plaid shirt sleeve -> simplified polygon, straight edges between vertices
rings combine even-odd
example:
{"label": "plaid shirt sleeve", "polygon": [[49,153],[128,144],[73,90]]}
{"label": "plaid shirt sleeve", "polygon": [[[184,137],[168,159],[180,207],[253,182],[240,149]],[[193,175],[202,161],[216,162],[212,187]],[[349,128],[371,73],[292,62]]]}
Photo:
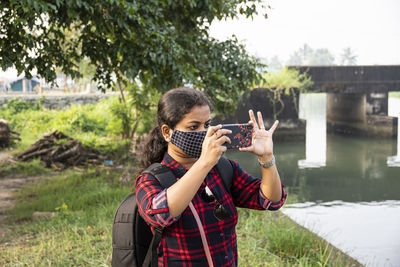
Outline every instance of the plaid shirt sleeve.
{"label": "plaid shirt sleeve", "polygon": [[232,195],[234,202],[237,207],[256,209],[263,210],[261,209],[276,210],[280,209],[283,205],[286,199],[287,195],[283,185],[281,185],[282,191],[282,196],[280,201],[274,202],[270,201],[263,193],[260,187],[261,183],[261,179],[253,177],[242,169],[240,167],[238,163],[230,159],[234,170],[234,179],[232,189]]}
{"label": "plaid shirt sleeve", "polygon": [[176,217],[171,217],[169,211],[167,198],[166,189],[162,187],[156,178],[148,174],[138,176],[136,183],[136,196],[140,214],[145,220],[153,226],[163,228],[170,225],[178,220],[179,220],[180,216]]}

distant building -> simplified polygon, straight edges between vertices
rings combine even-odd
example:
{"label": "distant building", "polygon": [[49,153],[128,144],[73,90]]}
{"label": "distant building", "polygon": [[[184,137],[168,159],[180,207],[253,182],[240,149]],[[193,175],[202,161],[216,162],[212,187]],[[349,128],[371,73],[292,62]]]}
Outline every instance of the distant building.
{"label": "distant building", "polygon": [[34,87],[39,84],[39,80],[35,78],[28,79],[24,77],[22,78],[20,78],[10,83],[11,90],[9,91],[14,92],[35,92]]}
{"label": "distant building", "polygon": [[3,77],[1,77],[0,80],[0,92],[5,92],[9,91],[10,86],[9,81],[7,78]]}

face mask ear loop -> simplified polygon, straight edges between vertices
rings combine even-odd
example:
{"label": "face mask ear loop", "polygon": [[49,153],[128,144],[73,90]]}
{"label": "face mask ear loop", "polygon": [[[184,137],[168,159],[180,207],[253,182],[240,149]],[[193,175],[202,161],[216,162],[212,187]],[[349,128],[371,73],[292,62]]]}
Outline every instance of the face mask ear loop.
{"label": "face mask ear loop", "polygon": [[172,137],[175,130],[172,130],[172,132],[169,138],[166,139],[167,143],[171,142],[172,141]]}

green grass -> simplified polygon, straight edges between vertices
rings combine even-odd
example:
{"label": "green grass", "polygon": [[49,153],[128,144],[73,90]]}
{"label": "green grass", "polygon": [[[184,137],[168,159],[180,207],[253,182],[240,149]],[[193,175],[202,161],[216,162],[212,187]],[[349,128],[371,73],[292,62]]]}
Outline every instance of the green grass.
{"label": "green grass", "polygon": [[[118,181],[122,171],[90,168],[86,172],[68,171],[60,173],[56,176],[45,178],[31,185],[24,188],[17,193],[18,200],[9,218],[9,223],[6,227],[8,234],[5,239],[0,242],[0,266],[109,266],[111,259],[111,227],[114,214],[119,203],[131,190],[132,184],[128,186],[121,186]],[[313,234],[298,225],[279,212],[264,212],[239,209],[239,223],[237,228],[240,266],[351,266],[351,261],[344,255],[338,254],[325,242]],[[34,211],[57,211],[58,216],[45,220],[31,220],[31,216]]]}
{"label": "green grass", "polygon": [[14,164],[0,164],[0,177],[17,177],[21,176],[23,177],[30,176],[34,176],[48,174],[52,171],[43,166],[38,159],[37,159],[27,162],[17,162]]}
{"label": "green grass", "polygon": [[121,139],[122,124],[121,119],[117,117],[111,111],[115,105],[119,104],[118,97],[110,97],[95,104],[77,105],[72,105],[69,109],[55,110],[51,110],[43,108],[39,105],[33,106],[26,102],[16,99],[9,102],[6,107],[0,108],[0,118],[7,120],[11,129],[20,133],[21,141],[14,144],[13,147],[16,153],[24,151],[33,143],[42,138],[44,134],[58,130],[71,137],[78,140],[85,145],[98,150],[103,153],[113,156],[125,153],[129,150],[131,140],[127,139]]}
{"label": "green grass", "polygon": [[393,97],[400,98],[400,92],[389,92],[389,97]]}
{"label": "green grass", "polygon": [[[79,173],[75,171],[67,171],[56,176],[44,179],[33,185],[26,187],[18,192],[18,201],[9,218],[9,223],[6,227],[8,234],[0,246],[0,266],[108,266],[111,259],[111,227],[114,213],[121,199],[131,191],[129,186],[120,186],[118,182],[121,172],[112,170],[102,170],[93,168],[84,173]],[[57,211],[57,215],[51,219],[32,221],[31,216],[34,211]]]}
{"label": "green grass", "polygon": [[355,261],[331,246],[325,241],[306,229],[300,226],[279,211],[266,213],[258,211],[241,209],[239,212],[239,220],[237,230],[238,236],[239,266],[358,266],[359,264]]}

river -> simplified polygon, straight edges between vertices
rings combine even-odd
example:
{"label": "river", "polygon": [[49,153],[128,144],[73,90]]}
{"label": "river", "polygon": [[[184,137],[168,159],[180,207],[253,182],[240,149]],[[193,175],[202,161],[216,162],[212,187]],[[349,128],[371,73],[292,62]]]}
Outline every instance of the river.
{"label": "river", "polygon": [[[367,266],[400,266],[400,140],[363,138],[326,135],[326,94],[309,94],[300,96],[300,105],[299,117],[307,120],[306,141],[298,142],[287,142],[275,143],[274,150],[281,179],[285,186],[296,198],[293,204],[285,205],[282,211],[291,218],[308,229],[316,233],[341,250]],[[254,175],[259,176],[260,172],[256,159],[251,155],[236,151],[228,151],[227,156],[238,161],[242,167]],[[389,98],[389,116],[400,116],[400,98]]]}

